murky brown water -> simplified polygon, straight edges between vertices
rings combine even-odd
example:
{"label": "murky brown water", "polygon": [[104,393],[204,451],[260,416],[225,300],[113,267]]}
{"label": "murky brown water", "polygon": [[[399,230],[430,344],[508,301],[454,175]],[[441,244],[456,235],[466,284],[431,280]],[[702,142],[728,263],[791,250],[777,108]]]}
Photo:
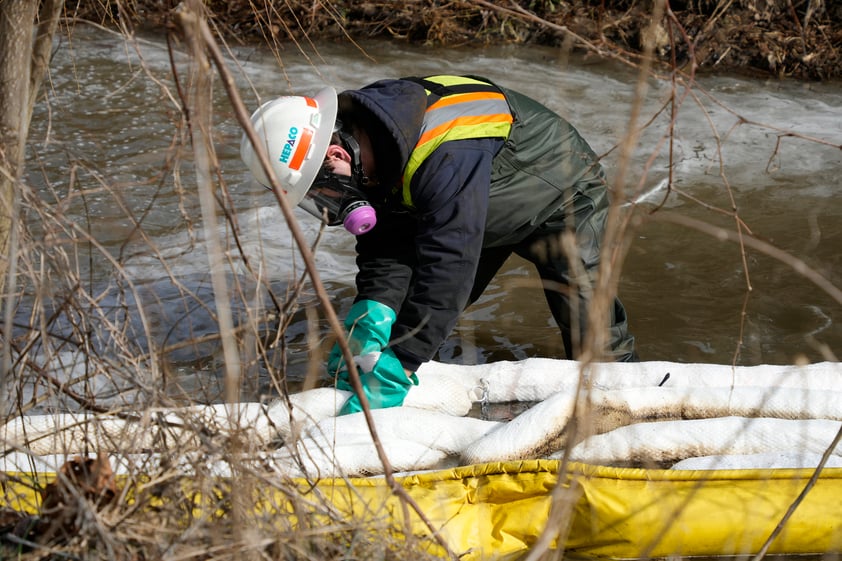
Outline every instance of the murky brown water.
{"label": "murky brown water", "polygon": [[[741,220],[757,237],[803,262],[832,283],[842,284],[842,198],[839,194],[842,152],[842,92],[837,84],[801,84],[719,76],[703,78],[677,111],[672,158],[664,145],[670,112],[655,115],[672,89],[668,82],[651,80],[637,126],[653,121],[642,133],[625,178],[627,187],[645,193],[634,211],[641,220],[629,233],[631,242],[619,287],[643,360],[747,364],[789,363],[802,354],[814,361],[842,352],[842,305],[789,265],[754,248],[741,253],[740,247],[683,225],[651,219],[650,212],[662,201],[666,211],[733,230],[735,221],[722,213],[736,207]],[[49,111],[40,103],[33,126],[29,177],[45,194],[66,200],[62,211],[82,225],[139,282],[166,278],[170,273],[191,287],[210,287],[192,171],[186,165],[179,179],[186,196],[180,197],[166,166],[178,112],[165,43],[157,39],[127,46],[121,38],[81,28],[54,53]],[[361,49],[326,44],[303,55],[290,46],[277,57],[267,50],[239,49],[240,83],[245,89],[247,76],[262,99],[286,93],[309,94],[327,84],[345,90],[385,77],[442,72],[481,74],[535,96],[570,119],[601,154],[612,179],[618,176],[619,150],[610,151],[629,127],[637,73],[626,67],[587,60],[564,61],[555,50],[532,47],[443,50],[392,43],[366,43]],[[480,362],[541,356],[563,357],[562,343],[529,267],[513,259],[478,303],[467,312],[441,353],[441,360]],[[220,88],[215,136],[223,175],[238,213],[242,244],[261,266],[266,279],[282,285],[302,271],[288,230],[272,195],[253,183],[238,156],[240,133]],[[352,237],[342,231],[329,231],[322,241],[317,259],[322,277],[341,313],[351,304],[354,270]],[[308,323],[302,311],[287,333],[289,374],[300,377],[306,372]],[[111,265],[102,258],[79,258],[80,276],[95,285],[109,278]],[[151,316],[157,332],[166,333],[169,341],[191,337],[191,332],[165,314]],[[71,171],[75,170],[75,189],[107,186],[83,197],[67,198]],[[301,225],[312,240],[318,230],[312,219],[300,212]],[[670,166],[678,193],[667,194],[664,187]],[[169,95],[148,78],[147,71],[169,87]],[[158,286],[163,309],[170,305],[165,287]],[[132,220],[140,221],[148,239],[139,236]],[[245,91],[251,109],[257,105],[255,95]],[[822,143],[789,134],[811,136]]]}

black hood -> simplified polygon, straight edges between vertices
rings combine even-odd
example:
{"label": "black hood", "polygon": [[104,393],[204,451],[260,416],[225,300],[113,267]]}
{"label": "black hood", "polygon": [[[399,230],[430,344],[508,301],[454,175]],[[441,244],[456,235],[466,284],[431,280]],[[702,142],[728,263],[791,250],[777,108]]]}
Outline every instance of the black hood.
{"label": "black hood", "polygon": [[367,131],[371,140],[375,159],[381,181],[393,185],[400,180],[403,170],[416,143],[427,106],[427,97],[423,87],[411,81],[390,79],[376,82],[357,90],[348,90],[339,94],[339,118],[343,120],[343,114],[353,114],[352,118]]}

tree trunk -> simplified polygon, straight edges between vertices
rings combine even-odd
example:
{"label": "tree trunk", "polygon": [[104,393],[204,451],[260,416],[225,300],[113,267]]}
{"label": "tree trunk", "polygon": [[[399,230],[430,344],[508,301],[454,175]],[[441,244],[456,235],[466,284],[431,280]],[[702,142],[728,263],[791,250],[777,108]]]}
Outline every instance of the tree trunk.
{"label": "tree trunk", "polygon": [[[3,0],[0,4],[0,86],[0,294],[3,294],[10,261],[9,240],[14,209],[14,199],[15,185],[22,177],[26,142],[31,116],[44,75],[48,66],[53,39],[64,0],[49,0],[43,3],[41,14],[36,23],[39,2],[35,0]],[[33,29],[37,23],[37,32],[33,42]]]}
{"label": "tree trunk", "polygon": [[32,50],[32,31],[38,4],[36,0],[4,0],[0,5],[0,78],[0,294],[3,294],[10,262],[9,241],[13,215],[15,186],[22,174],[29,108],[30,65]]}
{"label": "tree trunk", "polygon": [[[23,175],[26,143],[31,118],[37,95],[47,69],[54,36],[64,0],[45,0],[38,15],[39,0],[0,0],[0,299],[3,321],[3,333],[9,333],[14,305],[13,301],[16,248],[12,242],[17,214],[16,196],[18,185]],[[4,338],[2,345],[2,369],[0,373],[0,396],[4,396],[11,362],[8,338]]]}

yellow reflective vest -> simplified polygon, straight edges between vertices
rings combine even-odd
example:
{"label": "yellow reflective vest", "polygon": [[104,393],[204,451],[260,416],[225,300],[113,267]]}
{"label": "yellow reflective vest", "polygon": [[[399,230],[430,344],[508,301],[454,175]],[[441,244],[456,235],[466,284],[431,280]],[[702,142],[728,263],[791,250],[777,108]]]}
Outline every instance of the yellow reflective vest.
{"label": "yellow reflective vest", "polygon": [[414,208],[410,188],[413,176],[428,156],[434,152],[441,144],[448,141],[481,138],[508,138],[514,118],[503,93],[495,86],[485,81],[471,77],[461,76],[440,75],[423,78],[409,78],[425,87],[428,98],[428,103],[417,142],[410,155],[402,177],[402,201],[405,206]]}

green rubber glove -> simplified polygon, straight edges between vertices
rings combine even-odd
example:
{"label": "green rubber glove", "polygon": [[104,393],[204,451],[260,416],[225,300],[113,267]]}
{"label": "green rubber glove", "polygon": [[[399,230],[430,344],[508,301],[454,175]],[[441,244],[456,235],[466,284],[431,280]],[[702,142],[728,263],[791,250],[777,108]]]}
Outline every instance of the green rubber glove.
{"label": "green rubber glove", "polygon": [[[370,408],[375,409],[395,407],[402,405],[405,398],[411,387],[419,384],[415,372],[408,376],[400,362],[389,348],[379,353],[376,352],[361,356],[357,361],[358,369],[364,392],[369,403]],[[348,400],[340,411],[340,415],[363,411],[359,397],[355,392]],[[347,379],[339,378],[336,385],[337,389],[353,391],[352,387]]]}
{"label": "green rubber glove", "polygon": [[[382,351],[389,341],[392,326],[396,319],[396,314],[390,307],[372,300],[360,300],[353,305],[346,318],[344,324],[349,333],[348,342],[352,355],[359,356]],[[339,346],[336,342],[328,355],[327,372],[329,376],[337,376],[347,382],[348,378],[347,368]]]}

